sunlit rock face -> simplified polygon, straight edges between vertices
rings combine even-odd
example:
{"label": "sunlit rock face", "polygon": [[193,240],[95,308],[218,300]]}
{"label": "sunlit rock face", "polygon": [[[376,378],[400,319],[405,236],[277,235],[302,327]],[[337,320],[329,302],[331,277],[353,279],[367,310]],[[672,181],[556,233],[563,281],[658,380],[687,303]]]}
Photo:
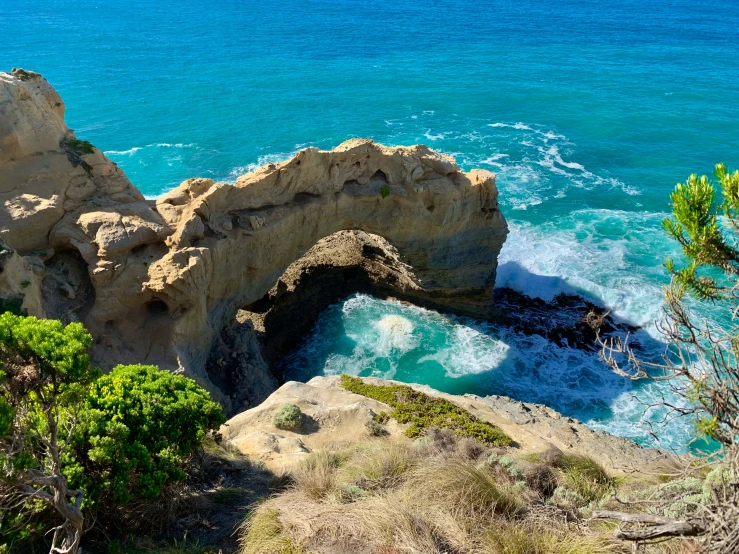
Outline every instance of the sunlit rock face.
{"label": "sunlit rock face", "polygon": [[46,316],[83,320],[95,338],[94,359],[105,368],[120,363],[145,362],[183,371],[211,390],[229,408],[231,391],[215,387],[204,367],[221,332],[232,323],[237,310],[264,298],[287,268],[323,238],[345,229],[358,229],[383,237],[397,250],[398,264],[409,266],[408,277],[385,285],[428,305],[481,316],[490,314],[498,255],[508,230],[498,205],[494,174],[484,171],[461,172],[453,159],[421,146],[389,148],[366,140],[349,140],[330,152],[307,148],[286,163],[270,164],[238,178],[235,185],[191,178],[155,202],[147,201],[99,150],[77,140],[63,122],[63,101],[39,74],[0,73],[0,231],[7,244],[22,254],[37,256],[45,262],[43,305]]}

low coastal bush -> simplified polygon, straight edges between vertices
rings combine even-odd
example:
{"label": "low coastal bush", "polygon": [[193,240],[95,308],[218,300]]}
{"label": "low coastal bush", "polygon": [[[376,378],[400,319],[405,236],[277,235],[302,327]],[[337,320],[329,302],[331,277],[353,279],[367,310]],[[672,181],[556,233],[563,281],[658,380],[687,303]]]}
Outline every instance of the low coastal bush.
{"label": "low coastal bush", "polygon": [[300,427],[303,421],[303,415],[300,409],[297,405],[290,403],[284,403],[273,416],[273,425],[279,429],[294,430]]}
{"label": "low coastal bush", "polygon": [[36,542],[46,542],[43,531],[62,522],[51,540],[56,550],[76,554],[89,512],[95,513],[97,526],[148,517],[141,503],[126,512],[117,508],[136,500],[155,501],[166,486],[187,479],[188,464],[207,434],[226,420],[220,406],[191,379],[145,365],[119,366],[106,376],[91,366],[87,351],[93,340],[82,324],[39,319],[6,313],[0,316],[0,552],[11,545],[17,552],[34,552]]}
{"label": "low coastal bush", "polygon": [[87,350],[93,339],[80,323],[71,323],[65,326],[59,321],[20,316],[7,312],[0,316],[0,548],[19,543],[22,550],[34,542],[43,542],[42,529],[61,522],[50,546],[75,554],[78,550],[84,525],[84,518],[81,506],[85,492],[70,487],[65,475],[62,459],[67,447],[67,438],[82,404],[86,389],[98,374],[98,370],[90,366]]}
{"label": "low coastal bush", "polygon": [[62,146],[66,149],[80,155],[89,154],[94,153],[94,147],[89,141],[76,139],[72,139],[68,140],[66,139],[62,142]]}
{"label": "low coastal bush", "polygon": [[185,469],[187,463],[208,432],[217,429],[225,420],[221,407],[210,398],[209,394],[191,379],[147,365],[116,366],[110,374],[103,375],[90,386],[66,462],[65,471],[71,483],[87,491],[86,507],[101,504],[118,505],[127,503],[136,498],[154,499],[166,485],[183,480],[187,477]]}
{"label": "low coastal bush", "polygon": [[365,382],[359,378],[346,375],[341,375],[342,386],[348,391],[368,397],[387,404],[394,409],[389,415],[402,424],[410,424],[405,434],[411,438],[423,436],[430,427],[452,430],[456,435],[474,438],[484,444],[495,446],[508,446],[512,444],[512,440],[496,426],[477,418],[455,404],[445,399],[431,397],[404,385],[376,385]]}
{"label": "low coastal bush", "polygon": [[41,76],[40,74],[32,71],[28,71],[21,68],[12,68],[11,74],[17,78],[22,81],[28,81]]}

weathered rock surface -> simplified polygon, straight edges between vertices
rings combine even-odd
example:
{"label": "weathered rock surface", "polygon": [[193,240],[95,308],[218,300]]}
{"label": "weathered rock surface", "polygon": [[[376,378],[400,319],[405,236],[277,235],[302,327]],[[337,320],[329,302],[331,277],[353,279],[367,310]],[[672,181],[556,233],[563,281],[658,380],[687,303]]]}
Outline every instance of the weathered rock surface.
{"label": "weathered rock surface", "polygon": [[[323,449],[339,449],[368,438],[367,425],[375,414],[382,412],[390,413],[393,409],[386,404],[343,390],[338,376],[312,378],[308,383],[286,382],[261,405],[241,413],[229,420],[221,429],[222,436],[243,453],[262,460],[271,468],[278,470],[295,464],[312,451]],[[642,448],[627,439],[616,437],[605,432],[592,430],[578,420],[564,416],[543,405],[525,403],[501,396],[480,397],[473,395],[456,396],[443,393],[422,385],[410,384],[413,388],[431,396],[443,398],[455,403],[480,418],[496,425],[515,441],[516,447],[522,454],[546,451],[552,444],[563,451],[591,456],[610,470],[621,472],[636,469],[644,473],[651,467],[671,459],[671,455],[658,449]],[[297,404],[306,417],[302,427],[293,432],[275,428],[272,423],[273,414],[285,403]],[[384,427],[392,440],[408,440],[404,434],[405,427],[392,420]],[[370,378],[363,380],[376,384],[389,384],[398,382]]]}
{"label": "weathered rock surface", "polygon": [[389,148],[364,140],[350,140],[330,152],[306,148],[289,161],[268,165],[239,178],[234,186],[205,179],[189,179],[154,203],[146,201],[113,163],[88,143],[77,140],[63,122],[64,106],[58,94],[40,75],[19,71],[0,74],[0,231],[7,245],[24,255],[37,255],[46,262],[43,311],[49,316],[83,320],[95,338],[93,358],[105,368],[120,363],[151,363],[184,372],[206,386],[229,410],[232,400],[210,380],[205,365],[224,329],[233,322],[237,309],[261,300],[287,268],[319,240],[343,229],[359,229],[385,237],[396,249],[401,260],[413,268],[413,278],[396,283],[402,294],[438,307],[482,316],[490,314],[498,254],[507,234],[507,225],[498,208],[494,174],[483,171],[462,172],[452,159],[422,146]]}
{"label": "weathered rock surface", "polygon": [[[20,70],[12,74],[0,72],[0,209],[0,227],[4,241],[13,248],[24,253],[36,250],[45,250],[56,243],[60,246],[72,237],[53,239],[48,236],[66,215],[73,222],[84,212],[108,213],[125,211],[122,206],[143,203],[144,198],[120,170],[92,145],[77,140],[64,122],[64,103],[54,89],[40,75]],[[86,237],[78,236],[82,242],[79,246],[88,248]],[[77,247],[69,242],[68,247]]]}
{"label": "weathered rock surface", "polygon": [[44,270],[43,262],[39,258],[21,256],[13,250],[6,248],[0,241],[0,314],[6,310],[16,313],[24,313],[38,317],[43,316],[41,287]]}

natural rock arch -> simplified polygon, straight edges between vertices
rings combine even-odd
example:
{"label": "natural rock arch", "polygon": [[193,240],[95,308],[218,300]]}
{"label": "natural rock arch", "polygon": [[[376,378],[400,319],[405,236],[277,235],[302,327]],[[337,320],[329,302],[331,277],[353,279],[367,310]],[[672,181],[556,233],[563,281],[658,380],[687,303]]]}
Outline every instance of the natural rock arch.
{"label": "natural rock arch", "polygon": [[[7,102],[0,104],[0,120],[6,122],[0,144],[11,145],[1,157],[0,227],[9,246],[47,260],[56,252],[72,249],[81,253],[94,289],[94,303],[83,319],[95,338],[94,357],[103,367],[121,363],[144,362],[184,371],[214,392],[227,407],[229,402],[210,381],[204,368],[214,340],[238,309],[263,298],[286,269],[319,241],[341,230],[358,229],[384,237],[397,249],[403,262],[413,267],[415,283],[402,285],[404,295],[441,308],[483,316],[490,314],[498,255],[508,230],[498,206],[494,174],[484,171],[462,172],[452,159],[422,146],[388,148],[366,140],[349,140],[330,152],[309,147],[284,163],[268,165],[238,178],[236,184],[216,183],[209,179],[190,179],[154,202],[146,201],[115,165],[88,143],[82,146],[63,122],[64,107],[55,91],[37,74],[25,80],[0,73],[0,92]],[[58,287],[75,293],[75,283],[56,283]]]}

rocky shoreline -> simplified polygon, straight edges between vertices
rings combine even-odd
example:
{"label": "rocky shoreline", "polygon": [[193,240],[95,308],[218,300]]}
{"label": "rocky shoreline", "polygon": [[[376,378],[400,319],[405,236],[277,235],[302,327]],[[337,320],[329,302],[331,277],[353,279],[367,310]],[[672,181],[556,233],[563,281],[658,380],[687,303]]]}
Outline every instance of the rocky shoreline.
{"label": "rocky shoreline", "polygon": [[[342,231],[321,240],[301,258],[290,265],[265,297],[238,312],[234,321],[224,329],[212,351],[206,367],[211,379],[224,389],[250,392],[251,396],[232,397],[235,404],[250,407],[260,403],[284,380],[279,368],[281,358],[295,348],[312,329],[320,313],[333,304],[355,293],[363,293],[386,299],[393,299],[439,310],[434,303],[403,292],[412,289],[417,280],[411,267],[403,263],[396,250],[382,237],[359,231]],[[497,288],[493,290],[494,309],[486,319],[519,333],[540,335],[558,345],[589,351],[596,349],[596,330],[604,337],[636,332],[636,326],[615,320],[604,308],[576,295],[561,294],[549,302],[528,296],[509,288]],[[468,315],[464,312],[441,309],[447,313]]]}
{"label": "rocky shoreline", "polygon": [[[388,148],[366,140],[350,140],[332,151],[304,150],[287,162],[269,165],[240,177],[235,185],[191,178],[155,201],[146,200],[117,166],[92,145],[77,138],[64,122],[64,104],[56,92],[38,73],[0,73],[0,235],[7,246],[0,257],[0,299],[35,316],[83,322],[93,335],[92,360],[105,370],[119,363],[146,363],[186,374],[208,389],[230,415],[261,404],[285,381],[276,371],[279,360],[309,332],[323,309],[357,291],[451,313],[490,319],[521,333],[541,335],[562,346],[592,350],[597,328],[604,334],[632,332],[635,328],[615,320],[601,308],[577,296],[562,295],[548,303],[508,289],[494,289],[498,254],[509,230],[498,206],[494,174],[483,171],[462,172],[453,160],[423,146]],[[538,410],[501,397],[491,409],[511,414]]]}

